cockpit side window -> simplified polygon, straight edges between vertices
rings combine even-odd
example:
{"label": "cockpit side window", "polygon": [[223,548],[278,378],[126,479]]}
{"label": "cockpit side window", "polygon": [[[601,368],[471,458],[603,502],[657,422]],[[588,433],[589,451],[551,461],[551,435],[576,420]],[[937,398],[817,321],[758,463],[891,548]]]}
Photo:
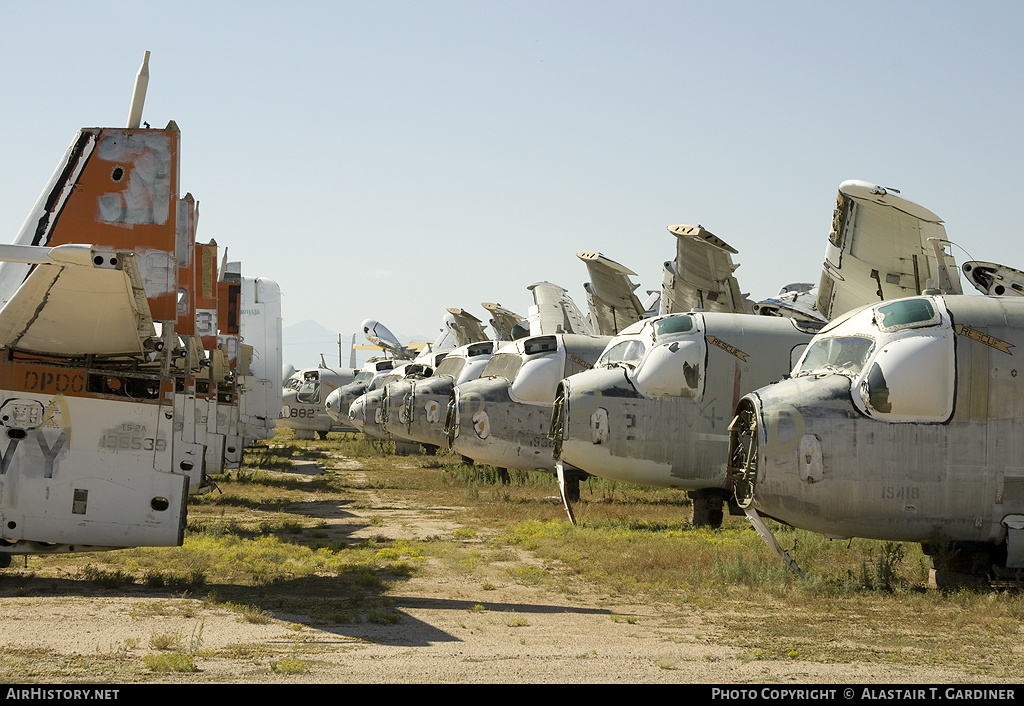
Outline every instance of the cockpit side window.
{"label": "cockpit side window", "polygon": [[297,401],[303,403],[319,403],[319,394],[320,386],[319,381],[310,381],[302,384],[296,395]]}

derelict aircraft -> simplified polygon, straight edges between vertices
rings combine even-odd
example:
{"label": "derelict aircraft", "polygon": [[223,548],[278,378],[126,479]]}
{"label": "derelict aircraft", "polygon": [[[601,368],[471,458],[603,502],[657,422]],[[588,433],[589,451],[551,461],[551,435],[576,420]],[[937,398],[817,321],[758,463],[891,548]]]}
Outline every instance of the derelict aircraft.
{"label": "derelict aircraft", "polygon": [[[183,428],[194,428],[193,441],[205,445],[205,474],[217,474],[240,465],[244,448],[254,440],[271,438],[281,406],[280,368],[281,354],[281,298],[277,282],[264,278],[242,277],[240,262],[227,262],[226,253],[219,273],[210,271],[208,262],[200,266],[200,290],[208,286],[203,279],[217,280],[216,309],[197,310],[194,337],[207,352],[205,356],[199,355],[199,369],[195,376],[195,399],[192,406],[182,405]],[[184,258],[179,248],[179,273],[194,271],[191,247]],[[179,307],[196,286],[179,289]],[[196,244],[199,252],[212,254],[211,245]],[[189,486],[192,494],[209,488],[204,485]],[[179,335],[185,331],[185,326],[178,326]],[[197,295],[197,301],[202,302],[203,296]]]}
{"label": "derelict aircraft", "polygon": [[[364,433],[372,438],[386,440],[390,438],[382,426],[381,403],[384,387],[390,382],[406,377],[429,377],[435,368],[451,348],[455,339],[463,335],[483,335],[479,320],[460,309],[448,309],[443,318],[443,328],[433,343],[428,344],[420,350],[401,344],[396,336],[380,322],[370,319],[364,320],[361,327],[368,341],[392,355],[393,364],[384,368],[374,365],[375,371],[381,374],[370,377],[363,386],[353,383],[328,397],[325,403],[325,411],[333,417],[344,418],[351,428]],[[378,361],[370,360],[373,365]]]}
{"label": "derelict aircraft", "polygon": [[352,402],[369,390],[376,389],[392,369],[401,362],[394,359],[374,357],[370,360],[359,370],[351,381],[336,388],[325,397],[322,406],[323,412],[338,425],[337,430],[357,431],[349,420],[349,409]]}
{"label": "derelict aircraft", "polygon": [[[445,429],[447,407],[453,388],[457,385],[477,378],[501,342],[492,340],[483,340],[461,346],[448,353],[429,377],[406,379],[389,383],[387,396],[382,406],[382,426],[394,438],[418,443],[429,452],[448,444]],[[404,389],[391,389],[400,386]]]}
{"label": "derelict aircraft", "polygon": [[[482,321],[463,309],[448,308],[444,319],[446,329],[451,333],[455,347],[445,350],[428,369],[419,371],[406,369],[401,375],[386,379],[380,387],[377,421],[372,431],[396,442],[396,449],[408,450],[408,445],[416,445],[423,448],[427,453],[434,453],[440,444],[421,441],[408,434],[417,410],[415,399],[417,387],[439,378],[453,379],[453,373],[458,374],[482,367],[482,358],[495,350],[497,343],[488,339]],[[424,388],[420,388],[420,404],[424,402]],[[442,416],[436,409],[434,414],[430,415],[433,420]],[[377,391],[367,393],[367,399],[377,395]],[[446,387],[449,383],[442,381],[441,385]]]}
{"label": "derelict aircraft", "polygon": [[803,573],[762,521],[762,516],[833,538],[859,537],[879,540],[919,542],[932,562],[930,583],[941,588],[1020,578],[1024,565],[1024,399],[1020,367],[1013,360],[1024,347],[1024,302],[1015,286],[1015,270],[990,263],[964,263],[964,273],[986,297],[931,293],[858,308],[833,321],[813,339],[789,379],[755,390],[741,399],[730,427],[729,470],[737,500],[770,548],[798,573]]}
{"label": "derelict aircraft", "polygon": [[481,329],[464,327],[464,332],[455,339],[460,345],[448,353],[429,377],[414,377],[388,383],[382,406],[382,427],[394,439],[418,443],[429,453],[449,444],[445,425],[448,404],[454,386],[478,378],[490,358],[504,342],[528,335],[529,320],[497,304],[484,302],[482,306],[491,314],[490,324],[496,338],[489,341]]}
{"label": "derelict aircraft", "polygon": [[[610,327],[641,318],[647,312],[633,293],[636,287],[628,279],[633,272],[598,253],[584,252],[576,254],[586,265],[590,274],[590,286],[586,288],[591,308],[591,318],[584,317],[563,288],[545,281],[528,287],[536,300],[528,315],[531,335],[505,344],[492,355],[478,377],[454,386],[447,407],[445,426],[449,447],[464,457],[502,469],[514,468],[552,473],[556,470],[551,441],[548,435],[556,387],[561,379],[593,366],[610,338]],[[578,495],[578,479],[569,478],[569,495]]]}
{"label": "derelict aircraft", "polygon": [[939,217],[889,191],[865,182],[849,181],[841,185],[820,284],[816,290],[807,285],[789,285],[782,295],[818,292],[817,302],[809,304],[803,296],[767,301],[757,316],[747,313],[759,307],[740,296],[731,255],[737,251],[702,228],[682,225],[668,228],[679,238],[676,263],[665,263],[662,302],[691,311],[644,320],[623,330],[608,346],[595,368],[560,381],[551,430],[560,475],[585,473],[628,482],[687,490],[693,502],[693,524],[719,526],[731,491],[727,469],[728,427],[741,394],[786,376],[823,322],[849,305],[920,292],[928,278],[947,281],[947,291],[959,291],[958,279],[940,273],[953,263],[930,239],[945,238]]}
{"label": "derelict aircraft", "polygon": [[[190,194],[179,196],[180,131],[172,120],[164,129],[140,128],[148,77],[148,51],[135,82],[127,128],[85,128],[79,131],[12,245],[0,246],[0,381],[0,419],[6,443],[0,454],[0,561],[8,565],[12,555],[182,544],[188,494],[211,488],[205,476],[210,438],[254,437],[273,426],[273,419],[259,419],[259,384],[247,401],[245,427],[231,429],[231,420],[241,421],[240,397],[245,355],[239,339],[222,343],[217,336],[239,336],[238,286],[216,275],[216,245],[195,243],[197,204]],[[262,325],[250,324],[256,340]]]}
{"label": "derelict aircraft", "polygon": [[313,439],[316,435],[325,440],[330,431],[350,431],[354,429],[346,420],[336,419],[329,415],[325,409],[325,402],[334,391],[350,384],[358,378],[359,372],[353,368],[330,368],[325,363],[317,368],[310,368],[297,371],[284,382],[280,410],[280,425],[294,430],[295,439]]}

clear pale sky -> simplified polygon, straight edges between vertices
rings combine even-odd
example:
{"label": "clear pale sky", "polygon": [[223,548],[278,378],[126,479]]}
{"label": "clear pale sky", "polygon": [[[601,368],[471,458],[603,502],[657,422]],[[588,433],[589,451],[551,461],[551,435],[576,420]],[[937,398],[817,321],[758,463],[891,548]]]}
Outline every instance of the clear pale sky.
{"label": "clear pale sky", "polygon": [[11,241],[79,127],[125,125],[134,78],[146,50],[151,51],[149,88],[143,119],[158,127],[173,119],[182,130],[181,188],[200,200],[199,241],[216,240],[247,275],[276,279],[284,293],[284,326],[310,319],[349,336],[364,318],[376,318],[403,337],[434,337],[446,306],[462,307],[486,321],[480,302],[494,301],[525,315],[531,300],[526,285],[543,280],[559,283],[584,309],[586,270],[574,253],[594,249],[634,270],[641,292],[660,287],[662,262],[675,254],[668,224],[701,224],[739,250],[737,274],[742,290],[763,299],[793,281],[817,282],[838,186],[849,178],[891,186],[943,217],[957,259],[995,260],[1024,269],[1024,243],[1013,214],[1023,192],[1024,3],[767,1],[451,0],[92,2],[1,0],[0,224]]}

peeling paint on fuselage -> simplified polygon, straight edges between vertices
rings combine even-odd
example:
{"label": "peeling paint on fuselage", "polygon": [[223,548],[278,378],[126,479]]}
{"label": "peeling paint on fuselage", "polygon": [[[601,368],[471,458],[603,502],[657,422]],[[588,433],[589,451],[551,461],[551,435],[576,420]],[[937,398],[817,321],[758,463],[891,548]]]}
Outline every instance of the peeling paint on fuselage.
{"label": "peeling paint on fuselage", "polygon": [[[728,426],[740,394],[783,377],[791,370],[796,354],[811,340],[811,332],[800,330],[792,319],[708,312],[657,317],[631,327],[634,336],[647,347],[643,356],[632,364],[615,363],[563,379],[554,434],[560,459],[593,475],[626,482],[691,490],[727,487]],[[665,332],[657,333],[660,322]]]}
{"label": "peeling paint on fuselage", "polygon": [[[386,406],[383,422],[385,430],[395,436],[431,446],[448,446],[448,439],[445,427],[448,406],[454,386],[477,379],[498,346],[497,342],[485,341],[462,346],[448,355],[431,377],[390,383],[385,402]],[[444,372],[457,366],[456,378]],[[458,367],[459,359],[465,362]]]}
{"label": "peeling paint on fuselage", "polygon": [[[454,388],[447,424],[451,448],[461,455],[497,467],[554,472],[556,462],[549,433],[555,393],[560,379],[593,365],[610,338],[572,334],[554,334],[527,338],[505,345],[491,360],[479,379],[458,385]],[[502,355],[518,356],[519,364],[511,379],[487,374],[493,362],[500,369]]]}
{"label": "peeling paint on fuselage", "polygon": [[[901,301],[929,301],[942,321],[912,322],[904,328],[883,328],[885,303],[865,310],[818,336],[869,335],[874,344],[862,367],[852,372],[828,368],[798,367],[796,377],[752,393],[742,401],[757,426],[753,489],[738,499],[761,513],[797,527],[832,536],[853,536],[892,541],[940,541],[1001,543],[1007,532],[1003,519],[1024,513],[1024,373],[1011,352],[1024,344],[1024,299],[970,296],[945,296]],[[950,353],[892,359],[900,346],[918,346],[910,350],[942,350]],[[820,470],[814,456],[820,448]],[[908,378],[915,384],[900,386]]]}

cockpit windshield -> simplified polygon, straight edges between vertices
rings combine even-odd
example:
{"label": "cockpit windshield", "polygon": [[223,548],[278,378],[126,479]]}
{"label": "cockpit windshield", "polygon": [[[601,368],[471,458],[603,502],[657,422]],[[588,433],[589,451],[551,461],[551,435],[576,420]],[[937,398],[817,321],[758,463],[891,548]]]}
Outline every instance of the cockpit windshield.
{"label": "cockpit windshield", "polygon": [[456,379],[467,363],[467,358],[459,356],[448,356],[438,365],[434,373],[434,377],[441,377],[448,376]]}
{"label": "cockpit windshield", "polygon": [[642,358],[646,348],[642,341],[635,339],[631,339],[620,342],[604,352],[597,362],[595,367],[605,367],[617,364],[623,364],[634,368]]}
{"label": "cockpit windshield", "polygon": [[814,372],[843,372],[854,375],[860,373],[874,346],[874,340],[865,336],[836,336],[814,340],[809,346],[794,375],[807,374]]}

